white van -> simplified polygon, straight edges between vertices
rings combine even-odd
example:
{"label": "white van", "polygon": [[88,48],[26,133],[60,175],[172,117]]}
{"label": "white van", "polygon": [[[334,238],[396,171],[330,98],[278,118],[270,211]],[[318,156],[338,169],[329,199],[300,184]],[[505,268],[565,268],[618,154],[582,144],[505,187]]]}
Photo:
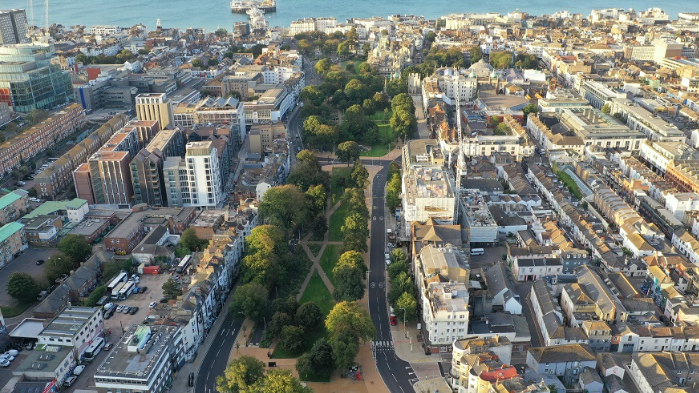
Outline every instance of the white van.
{"label": "white van", "polygon": [[470,251],[470,255],[473,256],[480,255],[484,255],[485,251],[483,248],[472,248]]}

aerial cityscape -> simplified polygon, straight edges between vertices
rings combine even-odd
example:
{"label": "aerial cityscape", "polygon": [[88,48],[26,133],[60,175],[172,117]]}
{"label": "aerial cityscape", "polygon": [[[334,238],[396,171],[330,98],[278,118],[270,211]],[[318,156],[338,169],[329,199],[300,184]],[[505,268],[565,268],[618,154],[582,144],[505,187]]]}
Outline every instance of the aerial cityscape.
{"label": "aerial cityscape", "polygon": [[322,2],[303,5],[274,0],[216,0],[205,10],[156,3],[111,4],[92,20],[94,4],[60,3],[11,0],[0,9],[0,393],[445,393],[699,393],[699,6],[685,2],[618,4],[599,2],[571,4],[568,11],[546,11],[554,5],[533,2],[526,11],[501,1],[453,8],[446,3],[377,5],[363,1],[339,11]]}

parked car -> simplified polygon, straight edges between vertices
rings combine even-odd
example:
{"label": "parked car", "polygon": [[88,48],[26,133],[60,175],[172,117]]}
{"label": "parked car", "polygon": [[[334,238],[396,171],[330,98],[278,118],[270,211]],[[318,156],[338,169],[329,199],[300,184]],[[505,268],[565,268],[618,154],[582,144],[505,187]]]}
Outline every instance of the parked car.
{"label": "parked car", "polygon": [[74,369],[73,374],[73,375],[78,376],[84,371],[86,366],[84,365],[79,365]]}
{"label": "parked car", "polygon": [[188,381],[188,385],[191,387],[195,386],[194,385],[194,374],[192,371],[189,375]]}
{"label": "parked car", "polygon": [[124,305],[118,305],[118,306],[116,310],[117,313],[121,313],[125,307]]}
{"label": "parked car", "polygon": [[6,360],[0,360],[0,366],[5,367],[6,367],[10,366],[10,362]]}
{"label": "parked car", "polygon": [[108,342],[104,345],[103,350],[108,351],[112,349],[113,345],[111,342]]}
{"label": "parked car", "polygon": [[121,311],[125,314],[128,314],[130,312],[131,308],[130,306],[125,306],[123,310]]}
{"label": "parked car", "polygon": [[159,302],[162,303],[167,303],[168,301],[168,299],[164,297],[162,298],[161,298]]}
{"label": "parked car", "polygon": [[19,352],[17,349],[11,349],[7,351],[6,354],[8,354],[12,356],[18,356]]}
{"label": "parked car", "polygon": [[10,355],[6,353],[2,355],[0,355],[0,361],[5,360],[11,362],[15,359],[15,357]]}
{"label": "parked car", "polygon": [[150,308],[152,309],[156,308],[157,304],[156,302],[151,302],[149,305]]}
{"label": "parked car", "polygon": [[131,307],[130,311],[129,309],[129,313],[130,315],[134,315],[138,312],[139,308],[140,307],[135,306],[133,307]]}
{"label": "parked car", "polygon": [[77,380],[77,376],[73,375],[73,376],[68,377],[63,385],[69,387]]}

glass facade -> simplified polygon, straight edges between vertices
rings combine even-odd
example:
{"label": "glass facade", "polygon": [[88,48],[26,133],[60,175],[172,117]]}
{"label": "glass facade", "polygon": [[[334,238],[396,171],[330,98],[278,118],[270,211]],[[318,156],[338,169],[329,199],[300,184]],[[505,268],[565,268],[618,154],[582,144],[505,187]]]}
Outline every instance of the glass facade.
{"label": "glass facade", "polygon": [[58,105],[66,103],[73,99],[73,90],[69,72],[61,70],[59,66],[51,63],[51,57],[54,51],[53,44],[39,43],[0,47],[0,102],[5,102],[19,112],[28,112],[33,109],[50,109]]}

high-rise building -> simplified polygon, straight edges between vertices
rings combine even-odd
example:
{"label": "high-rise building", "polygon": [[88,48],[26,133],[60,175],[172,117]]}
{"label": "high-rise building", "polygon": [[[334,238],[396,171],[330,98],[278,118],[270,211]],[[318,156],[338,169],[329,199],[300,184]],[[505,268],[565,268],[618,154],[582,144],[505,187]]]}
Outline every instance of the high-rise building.
{"label": "high-rise building", "polygon": [[0,10],[0,44],[7,45],[23,43],[29,43],[28,32],[28,25],[25,9],[12,9],[10,10]]}
{"label": "high-rise building", "polygon": [[168,202],[169,206],[182,206],[215,207],[221,200],[222,181],[218,159],[217,149],[213,145],[213,141],[204,141],[200,142],[191,142],[186,145],[186,154],[184,159],[177,157],[170,157],[166,159],[164,164],[165,184]]}
{"label": "high-rise building", "polygon": [[51,58],[55,50],[52,43],[32,43],[0,46],[0,102],[5,102],[18,112],[28,112],[33,109],[49,109],[61,104],[67,103],[73,96],[72,84],[69,72],[61,70],[60,66],[51,63]]}
{"label": "high-rise building", "polygon": [[140,94],[136,96],[136,115],[139,120],[155,120],[159,121],[162,130],[168,127],[173,121],[173,110],[170,102],[165,93],[149,93],[147,94]]}
{"label": "high-rise building", "polygon": [[182,133],[179,129],[161,131],[145,148],[140,150],[130,164],[134,193],[134,200],[136,204],[143,203],[154,206],[167,206],[167,197],[165,189],[163,170],[163,165],[166,158],[171,157],[175,157],[179,158],[184,152],[184,141]]}

